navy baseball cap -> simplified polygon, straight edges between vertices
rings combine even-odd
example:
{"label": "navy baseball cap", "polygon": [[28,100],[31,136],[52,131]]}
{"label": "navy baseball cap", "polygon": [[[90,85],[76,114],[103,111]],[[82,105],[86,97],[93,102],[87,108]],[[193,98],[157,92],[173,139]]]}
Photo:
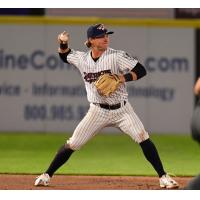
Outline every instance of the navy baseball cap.
{"label": "navy baseball cap", "polygon": [[105,35],[106,34],[112,34],[115,32],[111,31],[108,31],[103,24],[95,24],[97,25],[90,26],[87,31],[87,38],[97,38]]}

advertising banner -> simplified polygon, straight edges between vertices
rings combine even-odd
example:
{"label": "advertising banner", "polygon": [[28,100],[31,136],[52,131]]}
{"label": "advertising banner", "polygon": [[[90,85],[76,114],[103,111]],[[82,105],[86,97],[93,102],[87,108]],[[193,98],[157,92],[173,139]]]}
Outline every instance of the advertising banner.
{"label": "advertising banner", "polygon": [[[0,131],[23,131],[72,132],[86,113],[89,106],[83,81],[78,70],[74,67],[61,61],[57,52],[57,35],[64,30],[68,31],[70,35],[70,48],[82,51],[87,51],[87,47],[83,45],[86,39],[86,31],[89,26],[77,25],[42,25],[2,24],[0,27],[1,36],[0,57]],[[188,133],[190,130],[190,120],[192,113],[194,99],[192,90],[194,78],[194,31],[192,28],[146,27],[125,27],[111,26],[108,30],[113,30],[114,34],[110,38],[110,47],[116,49],[125,50],[128,54],[138,58],[141,63],[147,68],[147,76],[140,80],[128,83],[127,87],[129,94],[129,100],[138,115],[146,128],[148,132],[165,133]],[[107,130],[113,132],[119,132],[116,130]]]}

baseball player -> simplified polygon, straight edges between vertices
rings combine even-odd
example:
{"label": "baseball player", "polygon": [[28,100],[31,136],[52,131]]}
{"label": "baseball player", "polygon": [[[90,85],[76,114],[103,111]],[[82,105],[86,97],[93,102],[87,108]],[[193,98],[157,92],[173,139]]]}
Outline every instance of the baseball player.
{"label": "baseball player", "polygon": [[152,141],[150,140],[148,132],[145,129],[142,123],[134,111],[128,100],[128,96],[126,88],[126,82],[135,81],[147,75],[144,67],[140,62],[123,51],[109,48],[109,35],[115,33],[112,31],[108,31],[103,24],[95,24],[97,25],[90,26],[87,31],[87,40],[85,44],[90,49],[86,52],[77,51],[68,47],[69,35],[66,31],[58,35],[58,39],[60,46],[58,50],[60,58],[66,63],[72,64],[79,69],[86,87],[87,94],[87,98],[90,104],[88,112],[76,128],[73,134],[58,151],[46,172],[39,176],[35,182],[35,186],[47,186],[56,170],[64,164],[75,151],[79,149],[84,145],[103,128],[109,126],[116,127],[126,134],[128,134],[135,142],[139,144],[146,158],[151,164],[159,176],[160,188],[177,188],[179,187],[178,183],[167,174],[164,169],[156,148]]}
{"label": "baseball player", "polygon": [[[200,111],[200,80],[200,76],[195,83],[194,88],[194,93],[198,98],[198,100],[195,106],[195,108],[193,112],[193,115],[191,121],[191,134],[193,139],[200,144]],[[190,190],[199,190],[200,188],[200,173],[199,175],[192,179],[185,188],[185,189]]]}

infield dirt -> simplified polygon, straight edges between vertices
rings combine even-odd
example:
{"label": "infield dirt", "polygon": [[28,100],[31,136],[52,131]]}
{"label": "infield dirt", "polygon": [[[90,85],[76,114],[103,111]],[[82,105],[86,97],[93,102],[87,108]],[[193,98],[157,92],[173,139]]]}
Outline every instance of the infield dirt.
{"label": "infield dirt", "polygon": [[[0,190],[160,190],[158,179],[157,177],[137,176],[91,176],[87,175],[83,176],[61,175],[55,175],[51,180],[51,184],[47,187],[35,187],[34,182],[37,175],[22,175],[0,174]],[[193,177],[173,177],[179,183],[180,187],[179,189],[183,189]]]}

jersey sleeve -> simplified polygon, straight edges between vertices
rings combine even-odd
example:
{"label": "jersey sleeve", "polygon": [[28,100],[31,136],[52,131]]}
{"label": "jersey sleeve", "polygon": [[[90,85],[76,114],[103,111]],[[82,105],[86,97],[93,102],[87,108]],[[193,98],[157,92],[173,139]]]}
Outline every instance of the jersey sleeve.
{"label": "jersey sleeve", "polygon": [[70,63],[68,64],[72,64],[77,67],[79,66],[80,58],[83,53],[83,52],[73,50],[72,48],[70,51],[70,53],[68,53],[65,57],[65,62]]}
{"label": "jersey sleeve", "polygon": [[121,52],[118,52],[117,59],[117,64],[122,72],[123,71],[131,70],[135,67],[138,62],[139,61],[135,58],[129,55],[127,55],[129,54],[123,51],[119,51]]}

